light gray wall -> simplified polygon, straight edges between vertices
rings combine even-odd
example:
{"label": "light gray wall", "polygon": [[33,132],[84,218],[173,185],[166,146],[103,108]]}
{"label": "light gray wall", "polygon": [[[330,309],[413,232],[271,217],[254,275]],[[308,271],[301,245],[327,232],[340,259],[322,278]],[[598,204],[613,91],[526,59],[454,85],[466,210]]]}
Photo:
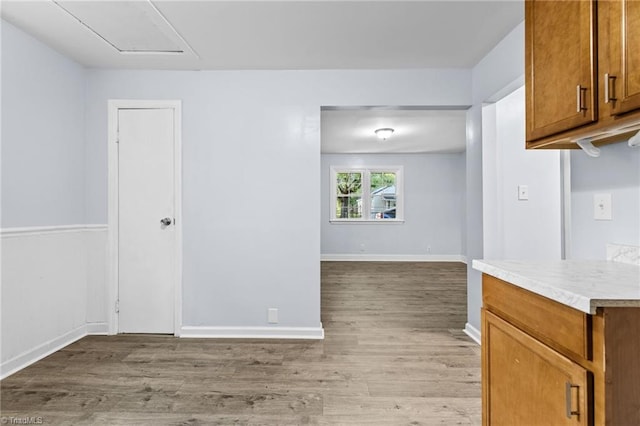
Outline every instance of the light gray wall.
{"label": "light gray wall", "polygon": [[[452,154],[323,154],[321,161],[321,254],[396,255],[451,255],[458,256],[462,255],[461,238],[462,232],[461,225],[463,216],[464,158],[463,153]],[[362,167],[379,165],[404,166],[404,197],[405,221],[401,224],[390,223],[384,224],[330,224],[330,166],[351,166]]]}
{"label": "light gray wall", "polygon": [[466,186],[466,224],[468,272],[467,277],[467,299],[468,325],[480,331],[480,310],[482,302],[481,281],[481,273],[472,268],[472,259],[482,259],[483,255],[482,172],[482,103],[496,100],[523,85],[524,77],[524,22],[511,32],[472,69],[472,94],[473,104],[467,114]]}
{"label": "light gray wall", "polygon": [[88,252],[85,242],[94,239],[80,228],[61,232],[22,232],[19,228],[85,224],[84,175],[84,105],[85,81],[83,68],[5,21],[0,21],[2,74],[1,121],[1,213],[2,219],[0,237],[2,263],[0,322],[0,375],[4,376],[45,355],[47,351],[81,336],[87,317],[88,298],[87,285],[97,281],[86,260],[96,252]]}
{"label": "light gray wall", "polygon": [[59,54],[7,22],[1,20],[2,72],[1,81],[2,87],[1,206],[1,224],[2,228],[15,227],[85,224],[84,172],[84,104],[85,86],[84,69],[76,63]]}
{"label": "light gray wall", "polygon": [[[588,157],[583,151],[571,151],[571,184],[572,188],[571,201],[571,257],[575,259],[606,259],[606,243],[613,243],[640,246],[640,148],[631,148],[624,142],[601,147],[601,155],[597,158]],[[609,193],[612,198],[612,221],[594,220],[594,194]]]}
{"label": "light gray wall", "polygon": [[279,307],[280,326],[318,327],[320,319],[320,146],[319,123],[321,106],[386,105],[468,105],[470,101],[470,70],[444,70],[412,71],[245,71],[211,72],[121,71],[92,70],[88,72],[87,103],[87,210],[90,221],[105,222],[107,215],[107,99],[181,99],[183,103],[183,198],[184,247],[183,308],[185,326],[265,326],[268,307]]}
{"label": "light gray wall", "polygon": [[[558,260],[561,256],[561,203],[560,150],[525,150],[525,91],[522,87],[493,104],[483,107],[483,204],[484,238],[483,258],[488,259]],[[529,200],[518,200],[518,185],[528,185]]]}
{"label": "light gray wall", "polygon": [[480,331],[480,311],[482,294],[481,287],[481,273],[472,268],[473,259],[481,259],[483,255],[483,228],[482,203],[482,106],[474,104],[467,114],[467,131],[468,135],[466,151],[466,212],[465,216],[466,224],[467,291],[467,324]]}

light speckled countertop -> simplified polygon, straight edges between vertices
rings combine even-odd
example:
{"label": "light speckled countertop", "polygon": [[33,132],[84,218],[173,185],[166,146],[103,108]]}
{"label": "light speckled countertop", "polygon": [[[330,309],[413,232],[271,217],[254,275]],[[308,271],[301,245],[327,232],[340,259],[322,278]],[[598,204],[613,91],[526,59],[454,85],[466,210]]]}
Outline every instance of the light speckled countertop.
{"label": "light speckled countertop", "polygon": [[472,267],[477,270],[586,313],[595,314],[598,307],[640,307],[640,266],[608,261],[585,261],[577,260],[555,261],[478,260],[473,260]]}

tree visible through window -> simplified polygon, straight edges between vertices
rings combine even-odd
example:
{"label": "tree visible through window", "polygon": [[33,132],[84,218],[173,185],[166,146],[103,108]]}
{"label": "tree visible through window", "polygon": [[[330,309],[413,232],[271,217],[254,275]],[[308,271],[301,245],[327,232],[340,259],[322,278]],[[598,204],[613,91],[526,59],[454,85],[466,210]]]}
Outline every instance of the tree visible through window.
{"label": "tree visible through window", "polygon": [[345,173],[338,173],[336,179],[337,196],[336,213],[336,217],[343,219],[352,218],[362,218],[362,172]]}
{"label": "tree visible through window", "polygon": [[366,169],[342,168],[332,167],[332,220],[343,221],[370,221],[402,219],[402,213],[398,202],[401,195],[401,167],[390,167]]}

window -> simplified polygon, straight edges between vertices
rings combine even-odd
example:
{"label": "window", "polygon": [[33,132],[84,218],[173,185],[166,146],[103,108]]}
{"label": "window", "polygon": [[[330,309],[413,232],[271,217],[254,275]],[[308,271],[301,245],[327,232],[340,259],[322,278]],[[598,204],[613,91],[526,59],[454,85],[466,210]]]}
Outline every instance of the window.
{"label": "window", "polygon": [[375,167],[361,168],[339,167],[333,166],[331,170],[331,221],[342,222],[401,222],[403,218],[402,167]]}

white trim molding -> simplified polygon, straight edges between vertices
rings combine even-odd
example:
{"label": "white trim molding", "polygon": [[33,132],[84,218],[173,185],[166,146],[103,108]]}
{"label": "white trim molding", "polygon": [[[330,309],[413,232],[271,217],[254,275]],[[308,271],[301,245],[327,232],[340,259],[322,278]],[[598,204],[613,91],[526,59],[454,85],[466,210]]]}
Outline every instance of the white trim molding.
{"label": "white trim molding", "polygon": [[481,332],[476,328],[474,326],[467,322],[463,331],[466,334],[472,339],[479,345],[481,345]]}
{"label": "white trim molding", "polygon": [[[322,326],[318,327],[207,327],[185,326],[180,329],[180,338],[249,338],[272,339],[292,339],[319,340],[324,339],[324,331]],[[0,380],[1,380],[56,352],[88,335],[109,335],[109,324],[105,322],[97,322],[95,323],[88,323],[55,338],[25,352],[5,362],[0,365]]]}
{"label": "white trim molding", "polygon": [[107,335],[108,329],[108,325],[105,321],[98,323],[88,323],[55,338],[25,352],[5,362],[0,365],[0,380],[5,378],[52,354],[79,340],[88,335]]}
{"label": "white trim molding", "polygon": [[180,336],[182,338],[238,338],[243,339],[247,338],[286,339],[324,339],[324,331],[322,326],[318,327],[218,327],[196,326],[182,326]]}
{"label": "white trim molding", "polygon": [[55,352],[65,347],[86,336],[86,326],[83,325],[62,335],[41,344],[3,363],[0,367],[0,379],[3,379],[17,372]]}
{"label": "white trim molding", "polygon": [[91,322],[86,324],[86,334],[89,335],[108,335],[109,329],[108,323],[106,322]]}
{"label": "white trim molding", "polygon": [[[2,311],[3,315],[2,330],[2,351],[0,355],[0,376],[5,377],[74,342],[89,333],[102,333],[105,327],[97,324],[106,319],[106,313],[100,304],[104,302],[104,272],[107,226],[103,224],[72,224],[64,225],[5,228],[0,230],[0,238],[2,242]],[[88,320],[96,325],[88,326]]]}
{"label": "white trim molding", "polygon": [[72,225],[44,226],[22,227],[0,228],[0,236],[3,238],[17,237],[22,236],[41,235],[48,234],[65,233],[83,231],[103,231],[107,230],[107,224],[74,224]]}
{"label": "white trim molding", "polygon": [[174,304],[174,335],[180,336],[182,321],[182,205],[182,102],[178,100],[117,100],[113,99],[108,101],[108,209],[107,282],[107,306],[109,330],[107,334],[118,334],[118,316],[114,309],[118,298],[118,187],[118,147],[117,143],[118,135],[118,109],[174,109],[174,184],[175,204],[174,209],[175,223],[175,272],[174,281],[175,285]]}
{"label": "white trim molding", "polygon": [[399,262],[457,262],[466,263],[466,256],[458,255],[402,255],[380,254],[321,254],[321,261],[349,261],[388,262],[392,261]]}

